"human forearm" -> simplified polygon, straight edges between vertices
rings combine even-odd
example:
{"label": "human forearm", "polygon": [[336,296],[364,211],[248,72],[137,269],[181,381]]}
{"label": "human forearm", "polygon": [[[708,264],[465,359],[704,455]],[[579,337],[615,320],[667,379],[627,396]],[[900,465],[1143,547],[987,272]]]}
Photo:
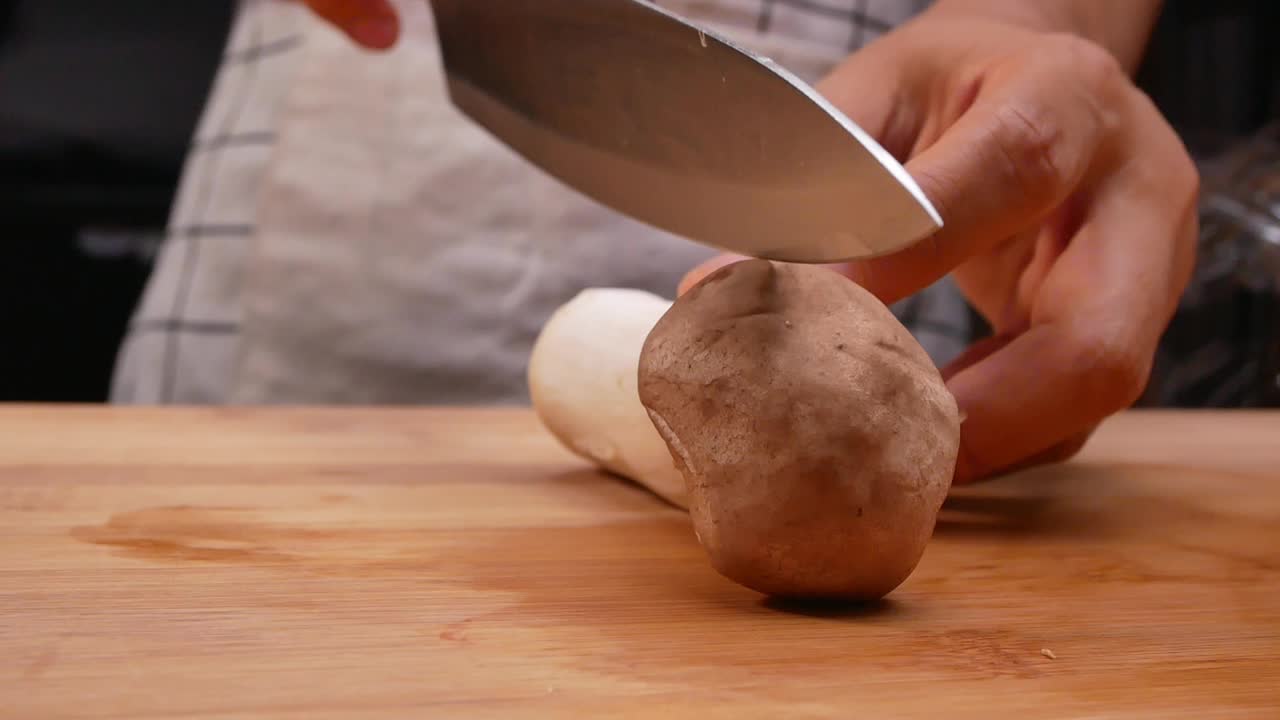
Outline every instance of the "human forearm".
{"label": "human forearm", "polygon": [[1141,61],[1151,30],[1162,6],[1162,0],[1128,0],[1124,2],[1108,0],[937,0],[935,11],[945,13],[962,13],[1000,19],[1035,29],[1052,32],[1068,32],[1090,40],[1111,52],[1128,72],[1133,73]]}

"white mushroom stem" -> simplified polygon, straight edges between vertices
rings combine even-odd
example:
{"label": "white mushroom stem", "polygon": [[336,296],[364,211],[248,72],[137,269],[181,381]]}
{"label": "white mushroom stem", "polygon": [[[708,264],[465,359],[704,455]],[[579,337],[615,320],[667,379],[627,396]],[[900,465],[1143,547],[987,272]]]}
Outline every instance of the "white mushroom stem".
{"label": "white mushroom stem", "polygon": [[688,509],[685,484],[667,448],[640,401],[636,385],[641,350],[649,332],[672,304],[668,299],[640,290],[617,288],[593,288],[581,292],[551,315],[533,347],[527,374],[533,406],[545,428],[570,451],[600,467],[639,484],[677,506]]}

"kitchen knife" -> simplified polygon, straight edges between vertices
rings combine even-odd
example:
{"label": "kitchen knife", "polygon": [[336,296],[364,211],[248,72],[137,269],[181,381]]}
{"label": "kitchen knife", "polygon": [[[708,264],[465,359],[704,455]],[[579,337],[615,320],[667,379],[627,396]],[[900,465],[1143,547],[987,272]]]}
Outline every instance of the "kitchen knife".
{"label": "kitchen knife", "polygon": [[940,229],[942,219],[903,167],[863,130],[788,71],[651,2],[639,0],[431,0],[451,103],[532,164],[597,202],[657,228],[728,252],[789,262],[822,263],[872,257],[898,251]]}

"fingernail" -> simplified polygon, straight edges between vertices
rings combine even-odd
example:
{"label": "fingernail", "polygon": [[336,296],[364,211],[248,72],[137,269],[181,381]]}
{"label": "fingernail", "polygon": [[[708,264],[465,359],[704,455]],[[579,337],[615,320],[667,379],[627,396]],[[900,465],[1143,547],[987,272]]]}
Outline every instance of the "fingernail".
{"label": "fingernail", "polygon": [[394,18],[383,16],[378,16],[360,20],[354,26],[351,32],[354,39],[363,46],[375,49],[385,49],[394,45],[398,34],[398,21]]}

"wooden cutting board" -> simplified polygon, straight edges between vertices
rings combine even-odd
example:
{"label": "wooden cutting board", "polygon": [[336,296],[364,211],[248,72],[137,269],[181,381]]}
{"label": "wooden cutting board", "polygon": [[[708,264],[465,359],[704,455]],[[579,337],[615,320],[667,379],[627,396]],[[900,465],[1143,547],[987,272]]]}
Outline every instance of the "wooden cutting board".
{"label": "wooden cutting board", "polygon": [[0,718],[517,718],[526,717],[855,718],[1280,718],[1280,413],[1130,413],[1107,423],[1079,460],[956,493],[917,572],[886,602],[871,608],[791,607],[763,600],[710,571],[683,514],[624,482],[596,474],[556,446],[525,411],[240,409],[206,410],[9,407],[0,411]]}

